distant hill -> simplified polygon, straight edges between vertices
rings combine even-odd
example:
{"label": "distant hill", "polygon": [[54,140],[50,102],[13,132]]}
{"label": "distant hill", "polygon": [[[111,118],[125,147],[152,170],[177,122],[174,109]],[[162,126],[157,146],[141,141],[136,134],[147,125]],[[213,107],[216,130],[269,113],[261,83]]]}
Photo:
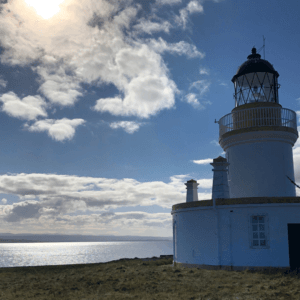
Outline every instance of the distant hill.
{"label": "distant hill", "polygon": [[103,235],[99,236],[89,235],[67,235],[45,234],[18,234],[4,233],[0,233],[0,243],[13,243],[36,242],[83,242],[120,241],[169,241],[174,239],[171,237],[162,237],[140,236],[125,236]]}

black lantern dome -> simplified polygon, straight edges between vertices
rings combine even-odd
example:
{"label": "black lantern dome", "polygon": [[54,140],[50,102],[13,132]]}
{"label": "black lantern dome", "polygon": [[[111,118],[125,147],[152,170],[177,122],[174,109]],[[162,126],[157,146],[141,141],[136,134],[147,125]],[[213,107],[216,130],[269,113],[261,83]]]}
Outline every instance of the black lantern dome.
{"label": "black lantern dome", "polygon": [[252,54],[248,56],[248,60],[241,65],[238,69],[236,75],[233,76],[232,81],[234,83],[235,91],[235,105],[236,107],[244,104],[258,102],[268,102],[275,103],[279,104],[278,97],[278,80],[279,74],[269,62],[261,58],[260,54],[256,53],[256,48],[252,48]]}

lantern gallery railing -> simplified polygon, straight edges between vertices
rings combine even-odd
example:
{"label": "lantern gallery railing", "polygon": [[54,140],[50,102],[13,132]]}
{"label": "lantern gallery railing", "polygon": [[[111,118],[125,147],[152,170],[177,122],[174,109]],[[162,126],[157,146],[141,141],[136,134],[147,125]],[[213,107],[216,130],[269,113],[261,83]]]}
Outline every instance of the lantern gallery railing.
{"label": "lantern gallery railing", "polygon": [[256,108],[252,108],[240,110],[230,113],[224,116],[218,121],[219,125],[219,131],[220,137],[225,133],[230,131],[244,128],[264,126],[280,126],[292,128],[297,130],[297,126],[296,113],[292,110],[284,108],[276,107],[258,107]]}

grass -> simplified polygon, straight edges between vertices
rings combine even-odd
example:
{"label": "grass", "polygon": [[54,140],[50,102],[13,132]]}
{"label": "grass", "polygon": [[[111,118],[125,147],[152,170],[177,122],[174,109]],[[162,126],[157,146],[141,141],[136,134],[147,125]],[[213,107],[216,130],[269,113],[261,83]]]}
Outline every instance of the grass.
{"label": "grass", "polygon": [[143,261],[139,259],[132,260],[122,260],[105,263],[91,264],[50,266],[28,267],[0,268],[0,300],[21,299],[106,299],[156,299],[215,300],[238,299],[242,300],[251,299],[268,299],[272,300],[287,299],[300,299],[300,274],[286,274],[282,272],[257,272],[246,270],[241,272],[235,271],[194,269],[178,267],[172,267],[172,259],[162,259],[154,261]]}

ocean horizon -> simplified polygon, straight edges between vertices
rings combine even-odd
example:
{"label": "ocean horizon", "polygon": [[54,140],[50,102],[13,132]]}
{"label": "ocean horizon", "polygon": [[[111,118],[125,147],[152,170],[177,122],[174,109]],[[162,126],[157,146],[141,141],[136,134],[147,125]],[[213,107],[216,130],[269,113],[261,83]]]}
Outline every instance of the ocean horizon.
{"label": "ocean horizon", "polygon": [[164,255],[173,255],[173,241],[156,241],[112,241],[90,242],[62,242],[6,243],[0,243],[0,268],[13,267],[38,266],[57,265],[80,264],[103,263],[124,258],[132,259],[133,258],[143,258]]}

